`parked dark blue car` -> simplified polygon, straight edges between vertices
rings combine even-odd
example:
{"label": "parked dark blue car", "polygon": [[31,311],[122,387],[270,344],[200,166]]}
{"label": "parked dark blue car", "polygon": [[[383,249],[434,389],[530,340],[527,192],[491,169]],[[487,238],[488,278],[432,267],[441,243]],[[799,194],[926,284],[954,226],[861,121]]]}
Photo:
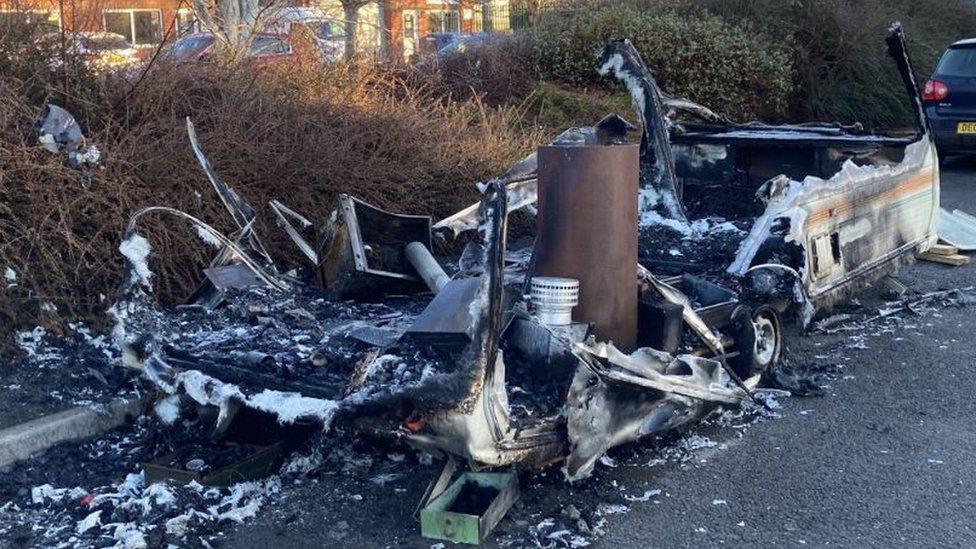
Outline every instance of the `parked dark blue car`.
{"label": "parked dark blue car", "polygon": [[939,63],[931,79],[926,83],[923,93],[923,99],[927,116],[931,124],[940,159],[950,154],[976,153],[976,38],[957,42],[949,47]]}

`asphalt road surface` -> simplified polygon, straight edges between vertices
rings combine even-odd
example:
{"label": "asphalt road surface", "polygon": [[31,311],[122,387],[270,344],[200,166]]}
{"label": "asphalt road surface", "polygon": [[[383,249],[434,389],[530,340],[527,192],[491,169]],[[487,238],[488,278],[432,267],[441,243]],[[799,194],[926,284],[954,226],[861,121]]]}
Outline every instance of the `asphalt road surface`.
{"label": "asphalt road surface", "polygon": [[[646,473],[641,468],[626,476],[631,483],[640,478],[671,493],[659,505],[638,507],[618,520],[596,547],[700,547],[704,546],[765,547],[976,547],[976,345],[976,307],[948,308],[919,322],[919,328],[867,341],[868,349],[850,350],[846,378],[833,382],[830,393],[822,398],[793,398],[784,400],[783,418],[754,426],[734,445],[709,457],[706,463],[682,469]],[[969,158],[949,159],[942,175],[942,203],[945,208],[976,212],[976,161]],[[920,263],[902,269],[898,278],[923,292],[976,285],[976,266],[956,268]]]}
{"label": "asphalt road surface", "polygon": [[[782,398],[781,418],[760,421],[746,429],[704,425],[691,433],[708,437],[715,445],[693,453],[690,459],[657,461],[661,447],[643,443],[612,451],[614,462],[599,466],[594,476],[576,487],[563,483],[557,470],[522,485],[522,503],[510,512],[490,545],[526,546],[532,541],[523,534],[545,518],[564,517],[570,505],[585,510],[657,489],[662,491],[645,502],[627,501],[627,509],[605,514],[607,535],[592,541],[594,547],[976,547],[976,348],[974,344],[976,305],[946,308],[911,321],[896,332],[870,336],[852,344],[850,335],[812,335],[793,339],[790,350],[801,359],[817,357],[843,366],[824,396]],[[411,475],[385,486],[325,488],[344,481],[340,473],[303,486],[291,487],[253,520],[228,533],[223,547],[307,547],[352,546],[430,547],[435,544],[421,538],[411,512],[434,468],[417,466]],[[957,268],[919,263],[903,269],[898,276],[915,289],[928,291],[976,285],[976,266]],[[976,159],[950,159],[943,172],[943,206],[976,212]]]}

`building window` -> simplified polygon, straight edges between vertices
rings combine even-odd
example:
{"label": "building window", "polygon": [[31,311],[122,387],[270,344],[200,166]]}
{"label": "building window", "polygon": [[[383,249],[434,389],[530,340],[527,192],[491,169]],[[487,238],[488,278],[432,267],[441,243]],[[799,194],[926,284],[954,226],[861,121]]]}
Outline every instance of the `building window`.
{"label": "building window", "polygon": [[137,46],[159,44],[162,40],[162,29],[161,14],[159,10],[105,10],[103,14],[105,30],[114,33],[122,35],[127,41]]}
{"label": "building window", "polygon": [[199,25],[196,17],[194,13],[191,9],[183,8],[177,9],[176,18],[176,28],[177,36],[180,37],[194,33],[199,32]]}
{"label": "building window", "polygon": [[20,10],[14,10],[0,9],[0,29],[22,27],[34,25],[55,31],[61,28],[60,12],[56,10],[51,11],[30,9]]}
{"label": "building window", "polygon": [[460,33],[460,20],[458,11],[428,11],[427,14],[428,23],[427,30],[429,34],[436,33],[446,33],[450,32],[455,33]]}

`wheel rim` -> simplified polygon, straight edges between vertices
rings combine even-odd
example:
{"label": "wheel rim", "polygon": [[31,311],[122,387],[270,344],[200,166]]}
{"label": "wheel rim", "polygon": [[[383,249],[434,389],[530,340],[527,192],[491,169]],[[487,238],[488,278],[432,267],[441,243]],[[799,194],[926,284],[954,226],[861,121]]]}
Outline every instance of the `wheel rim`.
{"label": "wheel rim", "polygon": [[756,334],[754,349],[754,358],[756,366],[762,369],[770,365],[775,359],[777,351],[777,339],[776,327],[774,321],[766,316],[758,316],[753,322]]}

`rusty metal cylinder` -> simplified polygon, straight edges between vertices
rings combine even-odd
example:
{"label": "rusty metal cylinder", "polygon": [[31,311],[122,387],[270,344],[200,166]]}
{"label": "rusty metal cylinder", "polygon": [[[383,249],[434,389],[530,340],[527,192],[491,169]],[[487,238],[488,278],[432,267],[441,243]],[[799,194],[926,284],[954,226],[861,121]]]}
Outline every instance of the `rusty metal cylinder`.
{"label": "rusty metal cylinder", "polygon": [[592,323],[597,341],[611,341],[621,350],[632,350],[636,344],[638,307],[637,268],[637,199],[639,172],[639,148],[635,145],[593,146],[553,146],[539,147],[537,238],[535,248],[535,276],[574,278],[579,281],[579,304],[573,311],[573,320]]}

